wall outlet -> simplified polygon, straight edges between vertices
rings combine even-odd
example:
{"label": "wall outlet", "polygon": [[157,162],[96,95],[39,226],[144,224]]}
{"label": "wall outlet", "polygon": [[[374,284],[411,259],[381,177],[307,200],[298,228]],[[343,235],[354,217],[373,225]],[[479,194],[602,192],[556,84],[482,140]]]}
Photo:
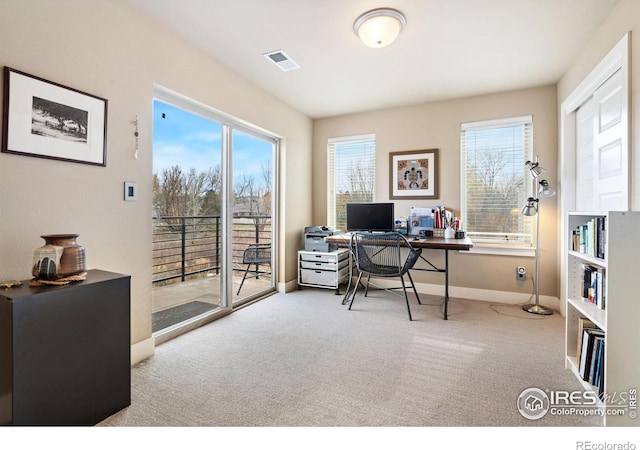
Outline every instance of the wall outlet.
{"label": "wall outlet", "polygon": [[526,268],[521,266],[518,266],[516,270],[516,279],[519,280],[525,280],[526,278]]}

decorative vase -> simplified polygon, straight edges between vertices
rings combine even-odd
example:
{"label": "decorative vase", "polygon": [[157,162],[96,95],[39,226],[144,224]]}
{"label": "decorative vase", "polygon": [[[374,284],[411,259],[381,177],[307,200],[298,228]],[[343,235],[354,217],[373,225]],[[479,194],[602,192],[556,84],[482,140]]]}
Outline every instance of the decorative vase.
{"label": "decorative vase", "polygon": [[34,262],[32,274],[35,278],[47,280],[53,280],[78,274],[86,271],[85,252],[85,248],[77,243],[76,240],[79,235],[75,234],[55,234],[41,236],[45,241],[45,245],[39,248],[34,251]]}

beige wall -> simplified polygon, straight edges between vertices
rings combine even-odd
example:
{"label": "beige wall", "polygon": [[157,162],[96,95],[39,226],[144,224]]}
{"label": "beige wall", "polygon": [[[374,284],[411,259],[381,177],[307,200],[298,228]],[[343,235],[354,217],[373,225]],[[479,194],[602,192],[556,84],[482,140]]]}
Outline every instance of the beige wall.
{"label": "beige wall", "polygon": [[[132,344],[151,337],[151,209],[152,167],[152,99],[154,82],[283,137],[281,201],[281,237],[279,283],[296,278],[296,253],[300,244],[300,230],[310,222],[312,121],[167,31],[118,1],[66,1],[0,0],[0,66],[7,66],[108,99],[107,167],[97,167],[0,153],[0,280],[29,278],[34,249],[43,244],[41,234],[73,232],[80,234],[78,241],[86,247],[88,266],[132,275]],[[138,182],[138,202],[123,202],[123,184],[124,180]],[[140,157],[133,159],[135,139],[133,121],[138,115],[140,124]]]}
{"label": "beige wall", "polygon": [[[556,186],[557,129],[556,93],[555,85],[538,88],[376,111],[314,121],[313,156],[313,224],[324,224],[326,220],[326,148],[327,138],[368,133],[376,133],[376,182],[375,201],[389,201],[389,152],[435,148],[439,149],[440,196],[439,200],[396,200],[396,216],[408,215],[412,206],[433,206],[442,205],[460,212],[460,148],[459,143],[460,123],[465,122],[532,114],[534,118],[534,154],[540,155],[541,163],[549,172],[548,181]],[[525,266],[530,274],[534,274],[534,259],[529,257],[498,256],[459,254],[453,251],[450,257],[451,270],[450,285],[460,287],[522,293],[532,293],[532,283],[515,281],[516,266]],[[555,229],[557,206],[556,198],[544,200],[544,212],[541,218],[541,295],[559,297],[557,254],[558,239]],[[415,281],[426,283],[443,284],[442,275],[422,273]],[[443,259],[440,254],[433,259]]]}
{"label": "beige wall", "polygon": [[626,33],[631,32],[630,53],[631,133],[630,143],[632,153],[631,162],[631,202],[633,210],[640,210],[640,154],[637,148],[637,144],[640,140],[640,95],[636,95],[640,90],[640,2],[636,0],[620,0],[620,2],[601,26],[595,35],[577,56],[569,69],[558,84],[558,103],[559,107],[584,79],[622,38]]}

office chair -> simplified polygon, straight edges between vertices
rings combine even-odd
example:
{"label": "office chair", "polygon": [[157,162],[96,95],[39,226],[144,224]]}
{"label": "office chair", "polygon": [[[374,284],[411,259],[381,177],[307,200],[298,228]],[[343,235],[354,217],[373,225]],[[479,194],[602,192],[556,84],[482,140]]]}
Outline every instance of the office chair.
{"label": "office chair", "polygon": [[257,278],[262,274],[269,273],[271,272],[260,272],[259,269],[260,265],[266,265],[271,266],[271,244],[251,244],[243,251],[243,261],[242,263],[247,265],[245,272],[237,293],[239,295],[244,282],[250,271],[251,265],[256,265],[255,270],[251,271],[253,277]]}
{"label": "office chair", "polygon": [[[351,237],[350,246],[359,274],[348,310],[350,310],[356,295],[357,288],[361,283],[362,275],[367,274],[367,282],[364,296],[367,296],[370,281],[370,277],[400,277],[410,321],[412,318],[404,277],[407,274],[419,305],[421,303],[409,270],[414,266],[423,249],[413,248],[404,236],[398,232],[380,233],[354,232]],[[402,256],[401,248],[409,249],[406,257]],[[398,295],[390,290],[395,288],[386,288],[384,289]]]}

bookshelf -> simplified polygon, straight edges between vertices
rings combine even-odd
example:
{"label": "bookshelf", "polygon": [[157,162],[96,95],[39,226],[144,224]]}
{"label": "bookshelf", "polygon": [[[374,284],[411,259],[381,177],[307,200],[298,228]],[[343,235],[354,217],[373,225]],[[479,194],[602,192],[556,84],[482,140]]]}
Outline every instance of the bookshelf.
{"label": "bookshelf", "polygon": [[[628,397],[631,390],[640,388],[640,358],[637,353],[640,342],[640,301],[638,297],[640,245],[640,212],[569,212],[567,222],[566,277],[565,281],[566,313],[565,366],[575,374],[585,390],[594,392],[605,398],[599,403],[605,413],[603,420],[606,426],[640,426],[640,418],[635,417],[638,411],[630,408],[624,415],[609,415],[605,412],[620,402],[622,392]],[[600,367],[601,387],[593,385],[595,377],[585,380],[581,369],[587,364],[583,359],[581,368],[583,326],[592,325],[604,332],[604,349]],[[594,241],[591,247],[575,244],[574,232],[585,225],[605,222],[599,239],[596,231],[591,231],[586,235]],[[591,282],[598,277],[591,277],[585,284],[585,277],[599,272],[600,282]],[[597,348],[591,353],[595,359],[598,353]],[[598,241],[602,244],[601,251],[597,250]],[[592,367],[598,368],[597,360]]]}

